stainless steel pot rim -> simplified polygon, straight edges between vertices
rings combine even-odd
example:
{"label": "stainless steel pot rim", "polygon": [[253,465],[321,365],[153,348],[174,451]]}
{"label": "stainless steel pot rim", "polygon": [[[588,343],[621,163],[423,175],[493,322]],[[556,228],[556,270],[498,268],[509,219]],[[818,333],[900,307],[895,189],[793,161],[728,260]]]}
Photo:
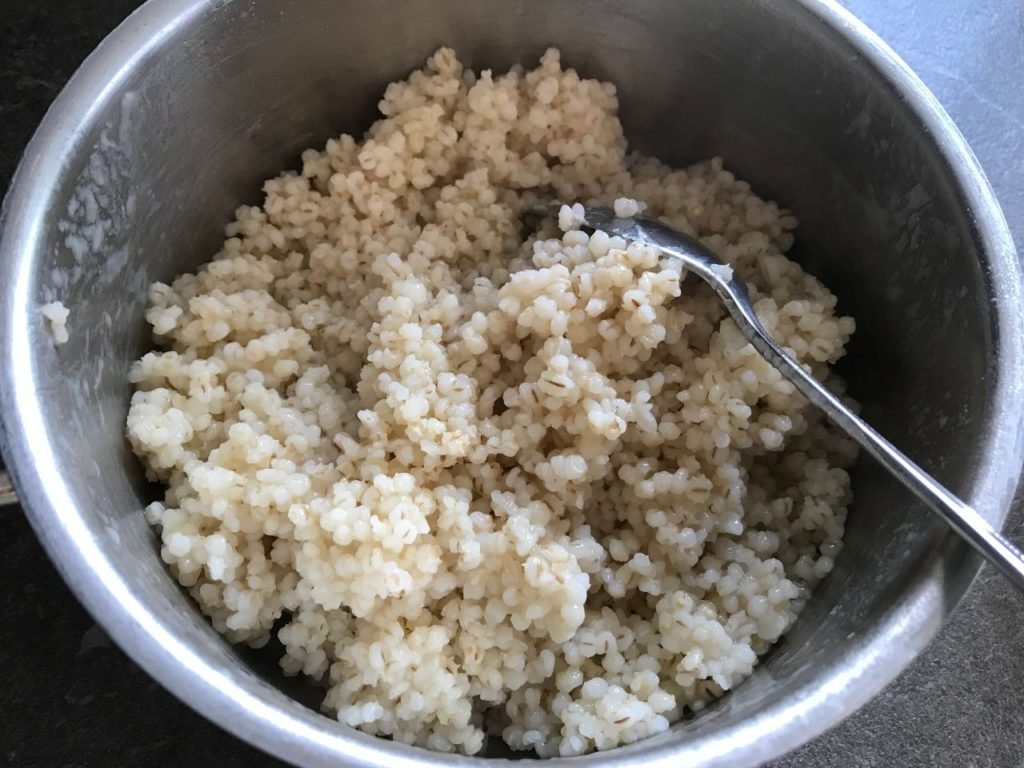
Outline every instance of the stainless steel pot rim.
{"label": "stainless steel pot rim", "polygon": [[[139,600],[77,514],[47,433],[33,377],[18,374],[32,366],[29,329],[35,298],[31,292],[34,260],[15,256],[35,253],[50,192],[63,169],[65,151],[83,125],[89,124],[135,63],[168,36],[210,8],[204,0],[148,0],[94,51],[51,107],[28,148],[4,205],[0,251],[13,265],[13,278],[0,294],[0,338],[10,340],[0,362],[0,410],[9,464],[33,527],[76,595],[125,651],[153,677],[193,708],[238,736],[287,761],[304,766],[350,765],[401,768],[481,764],[481,759],[438,754],[378,739],[344,727],[306,708],[255,676],[237,681],[203,660],[148,606]],[[1004,521],[1024,459],[1024,316],[1007,308],[1023,306],[1021,271],[1006,222],[976,159],[948,115],[903,61],[851,14],[831,0],[798,0],[802,6],[845,37],[850,46],[896,87],[938,145],[973,216],[980,237],[992,261],[987,286],[1002,308],[995,316],[996,374],[990,441],[979,458],[978,480],[967,497],[995,524]],[[815,689],[804,688],[728,731],[671,743],[656,740],[585,758],[592,766],[613,766],[629,761],[667,768],[689,763],[736,768],[757,765],[813,738],[853,712],[895,678],[935,636],[957,595],[946,595],[942,584],[943,564],[966,556],[964,547],[950,535],[929,565],[858,648]],[[741,762],[735,759],[735,743],[757,744]],[[579,764],[579,759],[551,759],[550,766]],[[974,559],[966,566],[976,573],[978,566]]]}

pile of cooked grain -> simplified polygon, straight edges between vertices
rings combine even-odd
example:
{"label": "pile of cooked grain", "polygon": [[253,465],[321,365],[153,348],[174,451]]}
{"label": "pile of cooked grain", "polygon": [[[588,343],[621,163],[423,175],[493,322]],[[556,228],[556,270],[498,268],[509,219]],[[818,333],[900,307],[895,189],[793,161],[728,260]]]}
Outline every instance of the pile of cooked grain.
{"label": "pile of cooked grain", "polygon": [[220,253],[197,272],[152,287],[147,317],[162,348],[135,364],[127,435],[152,476],[168,484],[166,499],[147,510],[162,534],[162,556],[220,633],[256,647],[277,634],[285,673],[310,675],[327,689],[323,707],[347,725],[438,750],[479,751],[487,733],[546,757],[610,748],[656,733],[737,685],[792,622],[813,585],[829,572],[841,544],[853,449],[745,342],[710,290],[649,250],[600,232],[587,236],[570,207],[540,236],[524,240],[520,212],[538,201],[613,203],[629,214],[643,201],[649,213],[700,237],[747,281],[765,327],[819,377],[827,377],[855,325],[835,314],[835,296],[784,256],[797,221],[712,161],[681,171],[626,152],[613,85],[580,78],[549,50],[536,70],[474,75],[443,49],[405,81],[390,85],[379,107],[383,115],[361,143],[346,135],[304,155],[302,171],[267,181],[263,206],[240,208]]}

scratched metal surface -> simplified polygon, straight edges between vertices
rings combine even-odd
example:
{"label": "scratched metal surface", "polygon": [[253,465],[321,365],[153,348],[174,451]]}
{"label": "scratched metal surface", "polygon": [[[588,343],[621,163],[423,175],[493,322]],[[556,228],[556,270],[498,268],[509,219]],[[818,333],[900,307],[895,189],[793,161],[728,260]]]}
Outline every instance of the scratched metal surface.
{"label": "scratched metal surface", "polygon": [[[28,768],[114,768],[144,764],[188,768],[280,765],[207,723],[157,686],[114,647],[67,591],[16,509],[0,514],[0,664],[6,676],[0,690],[0,764]],[[926,654],[900,679],[853,718],[808,745],[771,764],[771,768],[849,768],[887,766],[906,768],[1024,768],[1024,635],[1019,630],[1024,601],[987,569],[970,595]],[[971,142],[993,182],[1019,242],[1024,243],[1024,109],[1024,4],[1017,0],[850,0],[846,3],[901,53],[938,95]],[[22,149],[52,98],[91,48],[137,5],[136,0],[38,0],[32,4],[0,0],[0,187],[5,187]],[[1011,519],[1011,532],[1018,541],[1024,539],[1023,503]]]}
{"label": "scratched metal surface", "polygon": [[[905,674],[854,717],[808,745],[771,764],[771,768],[851,768],[893,766],[912,768],[1020,768],[1024,765],[1024,634],[1019,631],[1024,599],[988,567],[935,642]],[[1024,3],[1015,0],[849,0],[844,3],[872,27],[901,55],[936,94],[972,145],[999,197],[1019,247],[1024,251],[1024,60]],[[1016,541],[1024,540],[1024,494],[1018,491],[1018,503],[1007,528]]]}

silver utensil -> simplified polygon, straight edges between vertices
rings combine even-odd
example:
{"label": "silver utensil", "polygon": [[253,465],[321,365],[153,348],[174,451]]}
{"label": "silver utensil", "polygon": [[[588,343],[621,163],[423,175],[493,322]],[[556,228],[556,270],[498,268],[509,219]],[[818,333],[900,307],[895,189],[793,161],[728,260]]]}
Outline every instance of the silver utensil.
{"label": "silver utensil", "polygon": [[[708,283],[722,300],[741,333],[753,347],[805,396],[911,491],[935,511],[960,535],[1024,592],[1024,554],[971,507],[955,496],[857,415],[774,341],[756,316],[744,284],[721,259],[697,240],[649,217],[618,218],[611,209],[584,205],[584,227],[657,248],[665,254],[681,261],[687,270]],[[530,216],[543,217],[558,216],[558,206],[541,206],[528,212]]]}

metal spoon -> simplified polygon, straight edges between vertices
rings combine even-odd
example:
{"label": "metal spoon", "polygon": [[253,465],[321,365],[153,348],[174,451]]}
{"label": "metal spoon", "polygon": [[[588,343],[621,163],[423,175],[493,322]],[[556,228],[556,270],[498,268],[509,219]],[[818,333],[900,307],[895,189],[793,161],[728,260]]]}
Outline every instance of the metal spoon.
{"label": "metal spoon", "polygon": [[[824,411],[831,420],[854,439],[901,482],[940,515],[963,538],[1010,579],[1020,589],[1024,592],[1024,554],[986,521],[981,515],[950,492],[854,413],[795,360],[783,351],[769,335],[756,316],[743,281],[732,276],[732,270],[699,241],[648,217],[618,218],[611,209],[585,206],[583,226],[660,249],[664,254],[680,260],[686,268],[710,285],[722,300],[743,335],[763,357],[775,367],[812,403]],[[529,215],[541,217],[558,216],[559,206],[544,206],[531,209]]]}

